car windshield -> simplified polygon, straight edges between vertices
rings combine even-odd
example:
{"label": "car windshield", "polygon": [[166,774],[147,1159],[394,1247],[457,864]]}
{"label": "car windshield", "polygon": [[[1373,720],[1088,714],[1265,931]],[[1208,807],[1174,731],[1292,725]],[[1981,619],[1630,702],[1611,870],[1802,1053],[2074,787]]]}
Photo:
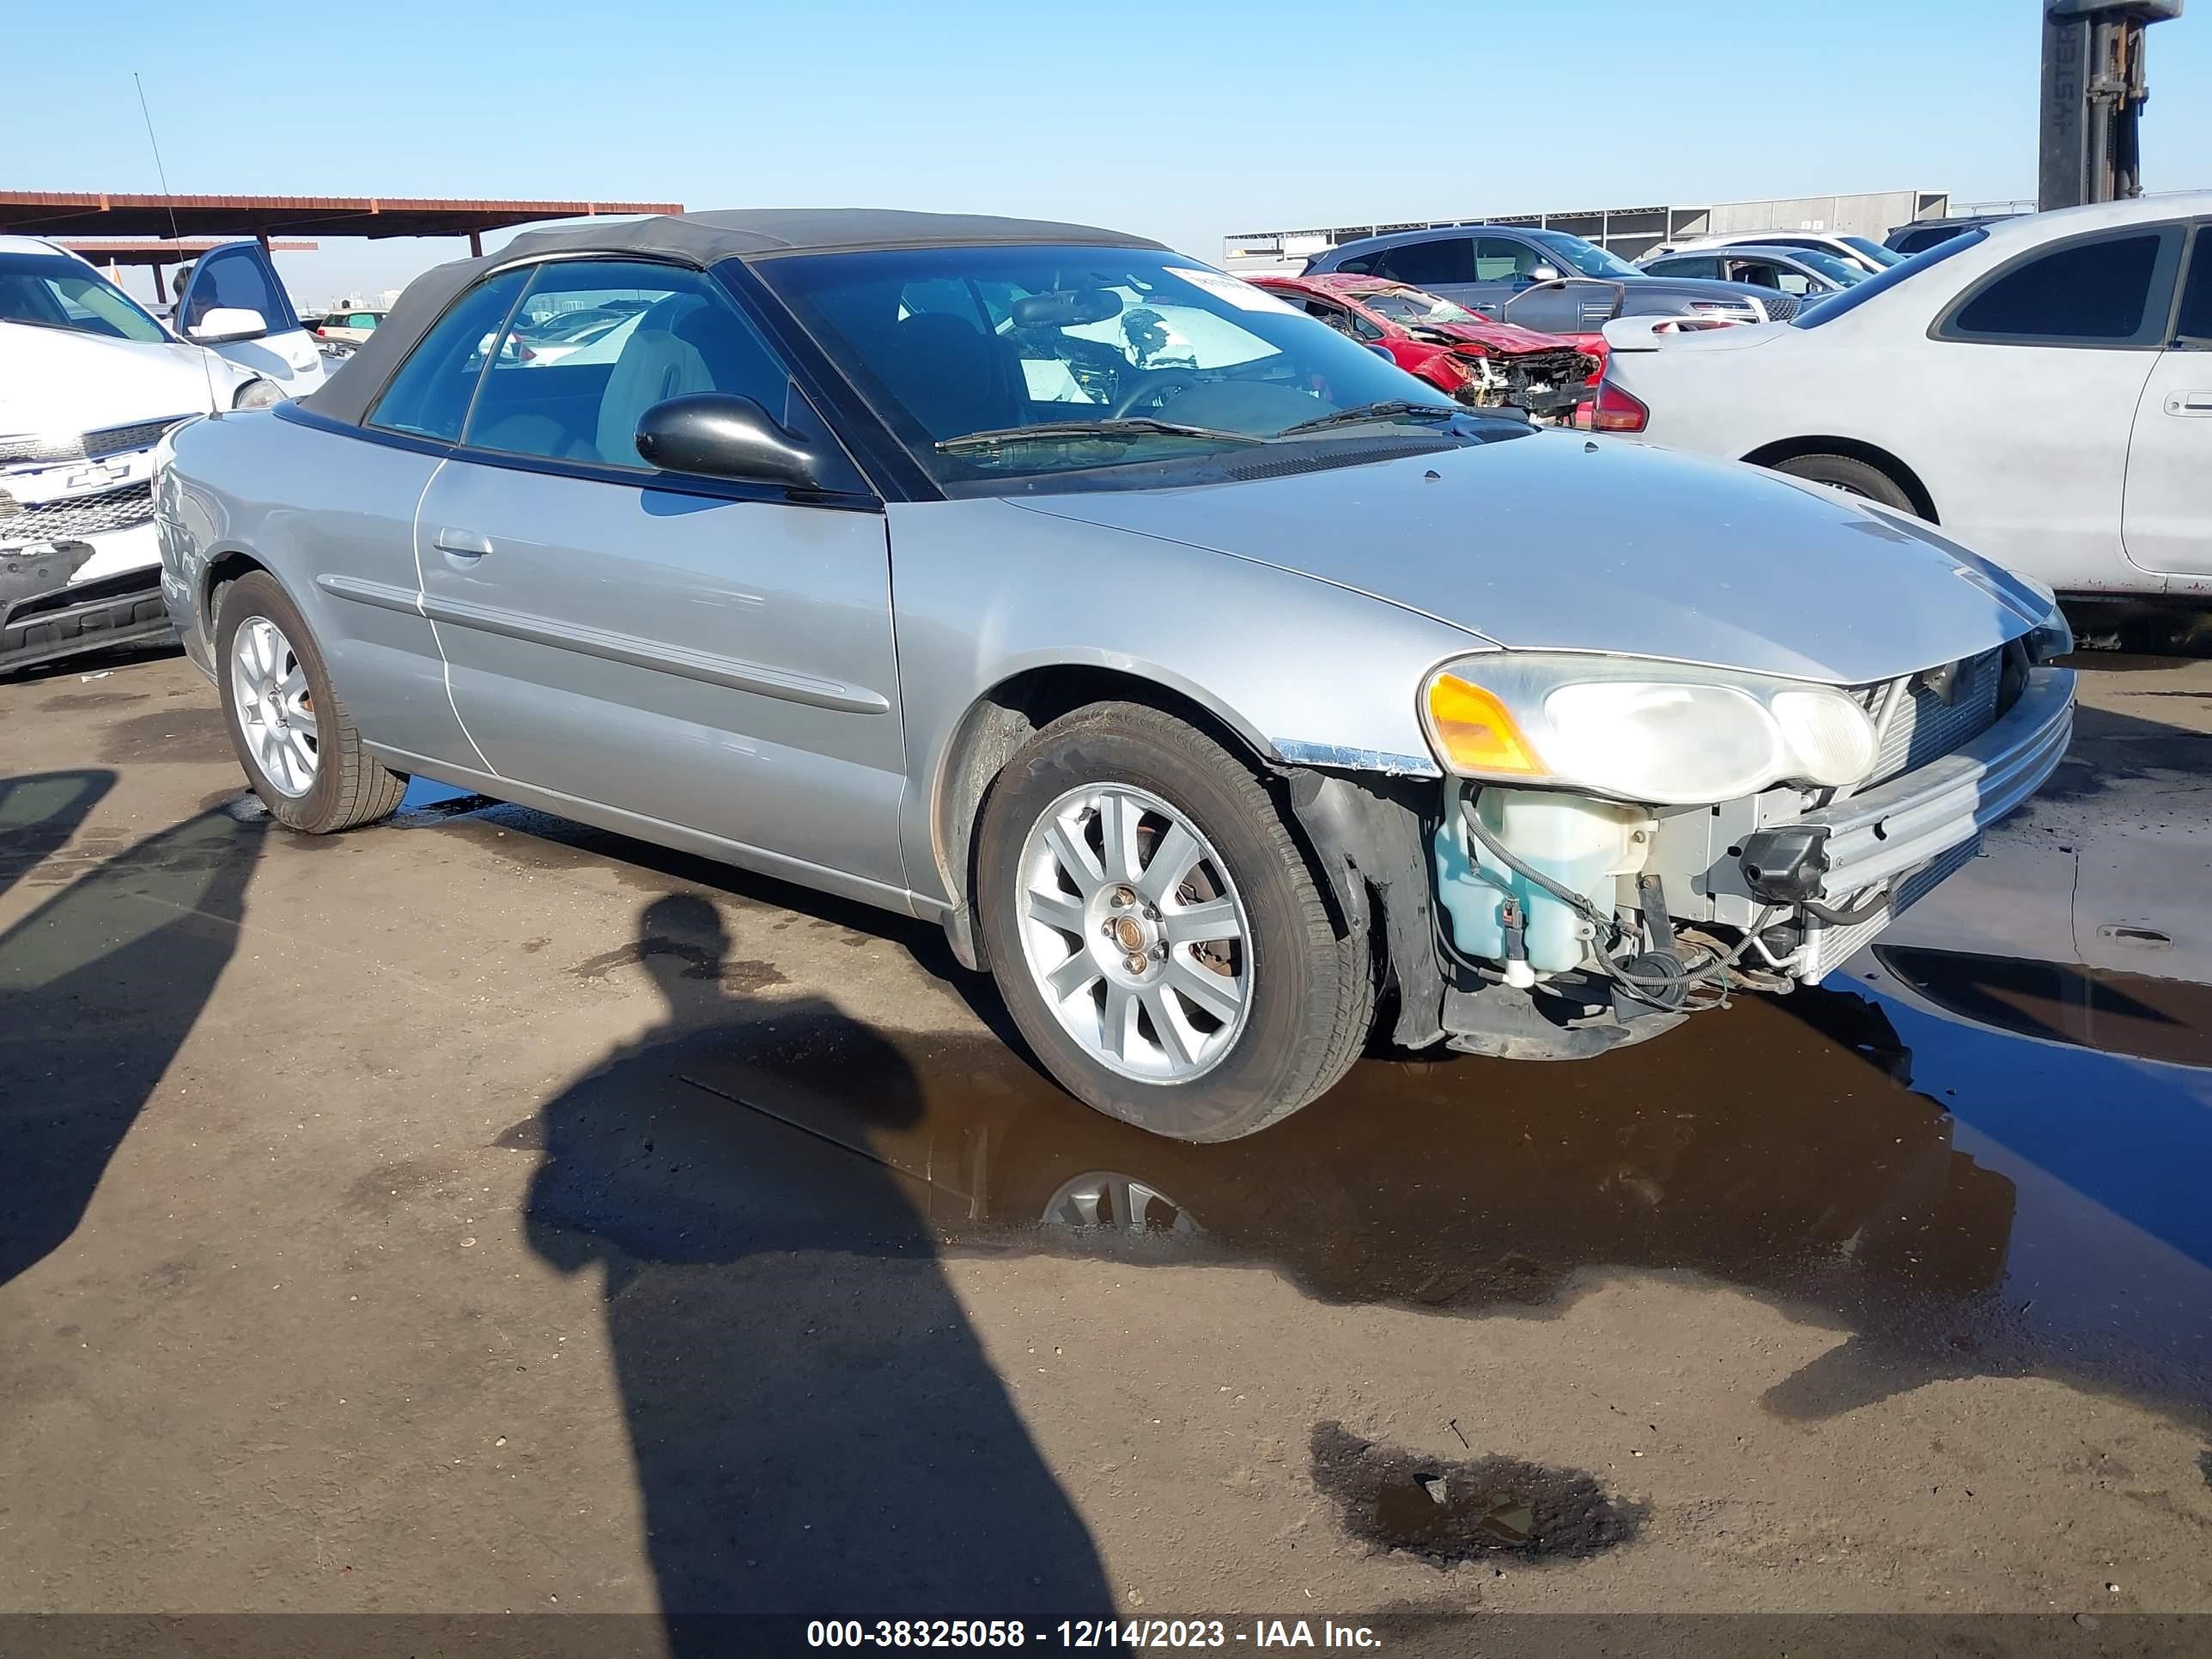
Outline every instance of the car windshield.
{"label": "car windshield", "polygon": [[1579,237],[1552,230],[1531,230],[1522,233],[1543,246],[1580,275],[1601,278],[1640,277],[1646,274],[1617,256]]}
{"label": "car windshield", "polygon": [[88,265],[65,254],[0,253],[0,321],[65,330],[143,343],[161,343],[169,339],[164,329],[135,301]]}
{"label": "car windshield", "polygon": [[790,256],[752,267],[843,369],[888,426],[941,483],[1205,458],[1264,443],[1289,446],[1383,439],[1399,445],[1426,428],[1447,443],[1460,405],[1272,294],[1169,252],[1131,248],[987,246]]}
{"label": "car windshield", "polygon": [[1858,235],[1845,235],[1838,239],[1856,251],[1871,258],[1879,265],[1886,269],[1902,262],[1904,256],[1876,241]]}
{"label": "car windshield", "polygon": [[1875,275],[1864,268],[1839,256],[1820,250],[1798,249],[1791,251],[1793,258],[1802,264],[1844,287],[1854,286]]}
{"label": "car windshield", "polygon": [[1817,328],[1834,321],[1931,265],[1936,264],[1987,239],[1987,231],[1974,229],[1915,254],[1869,277],[1844,293],[1830,295],[1802,309],[1788,325],[1803,329]]}
{"label": "car windshield", "polygon": [[1407,325],[1481,322],[1483,319],[1452,301],[1414,289],[1397,289],[1384,293],[1364,294],[1357,296],[1359,305],[1394,321]]}

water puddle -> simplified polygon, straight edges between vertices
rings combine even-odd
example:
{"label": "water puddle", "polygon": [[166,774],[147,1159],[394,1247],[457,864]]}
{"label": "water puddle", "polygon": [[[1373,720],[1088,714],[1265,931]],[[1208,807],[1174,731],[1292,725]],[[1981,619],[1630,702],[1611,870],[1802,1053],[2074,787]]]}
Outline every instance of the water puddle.
{"label": "water puddle", "polygon": [[1310,1442],[1315,1486],[1333,1501],[1346,1530],[1378,1549],[1404,1551],[1440,1567],[1484,1557],[1587,1559],[1632,1538],[1645,1517],[1642,1507],[1616,1500],[1588,1473],[1550,1468],[1499,1455],[1448,1463],[1363,1439],[1334,1421],[1316,1425]]}
{"label": "water puddle", "polygon": [[[1899,946],[1813,991],[1741,1000],[1650,1044],[1575,1064],[1528,1065],[1466,1057],[1362,1060],[1328,1097],[1255,1138],[1212,1147],[1165,1141],[1076,1104],[1025,1058],[987,982],[950,969],[936,933],[514,807],[428,787],[410,792],[402,822],[443,824],[520,861],[603,864],[665,894],[679,863],[791,921],[901,943],[975,1015],[921,1011],[921,1032],[859,1022],[828,1000],[791,996],[774,967],[709,926],[686,934],[660,927],[574,970],[585,982],[642,966],[684,1010],[625,1059],[624,1097],[579,1132],[623,1169],[621,1188],[580,1178],[559,1200],[641,1255],[716,1249],[769,1211],[791,1212],[801,1168],[810,1237],[879,1233],[888,1194],[945,1249],[1105,1254],[1133,1263],[1243,1262],[1272,1270],[1313,1297],[1462,1316],[1553,1303],[1589,1269],[1692,1269],[1844,1327],[1845,1347],[1771,1393],[1770,1409],[1807,1419],[1855,1409],[1935,1377],[2041,1372],[2212,1417],[2212,1211],[2200,1188],[2212,1155],[2212,992],[2175,980]],[[895,1178],[860,1177],[850,1158]]]}

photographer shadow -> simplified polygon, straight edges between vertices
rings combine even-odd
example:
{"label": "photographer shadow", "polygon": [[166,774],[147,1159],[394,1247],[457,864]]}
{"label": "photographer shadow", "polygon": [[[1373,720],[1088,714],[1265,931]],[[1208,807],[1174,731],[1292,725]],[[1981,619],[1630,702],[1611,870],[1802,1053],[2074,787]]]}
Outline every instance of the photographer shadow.
{"label": "photographer shadow", "polygon": [[852,1618],[1098,1616],[1112,1610],[1102,1566],[1088,1531],[1035,1446],[939,1263],[933,1232],[892,1170],[689,1080],[751,1050],[833,1044],[869,1085],[856,1109],[887,1128],[914,1123],[924,1112],[920,1084],[893,1046],[822,999],[763,1001],[728,992],[728,939],[710,903],[674,896],[646,908],[635,950],[666,1004],[664,1021],[562,1092],[505,1140],[544,1153],[527,1199],[526,1231],[539,1256],[567,1273],[598,1269],[663,1613],[679,1650],[724,1645],[691,1616],[750,1613]]}

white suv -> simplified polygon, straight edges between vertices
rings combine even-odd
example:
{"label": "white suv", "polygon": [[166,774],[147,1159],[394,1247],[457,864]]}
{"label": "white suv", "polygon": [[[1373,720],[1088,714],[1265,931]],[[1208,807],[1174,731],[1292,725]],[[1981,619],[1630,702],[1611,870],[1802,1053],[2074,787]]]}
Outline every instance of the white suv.
{"label": "white suv", "polygon": [[149,495],[158,441],[171,427],[199,415],[272,404],[322,384],[323,359],[295,318],[264,251],[253,241],[224,245],[198,259],[179,301],[182,338],[77,255],[41,239],[0,235],[0,673],[167,630]]}

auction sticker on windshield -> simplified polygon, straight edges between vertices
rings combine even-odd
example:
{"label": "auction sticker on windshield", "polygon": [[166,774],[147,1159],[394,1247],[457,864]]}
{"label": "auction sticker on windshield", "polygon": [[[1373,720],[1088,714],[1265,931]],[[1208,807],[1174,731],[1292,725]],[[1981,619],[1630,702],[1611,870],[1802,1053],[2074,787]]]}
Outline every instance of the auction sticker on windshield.
{"label": "auction sticker on windshield", "polygon": [[1240,309],[1298,314],[1295,307],[1238,278],[1212,270],[1166,266],[1165,274],[1176,276]]}

